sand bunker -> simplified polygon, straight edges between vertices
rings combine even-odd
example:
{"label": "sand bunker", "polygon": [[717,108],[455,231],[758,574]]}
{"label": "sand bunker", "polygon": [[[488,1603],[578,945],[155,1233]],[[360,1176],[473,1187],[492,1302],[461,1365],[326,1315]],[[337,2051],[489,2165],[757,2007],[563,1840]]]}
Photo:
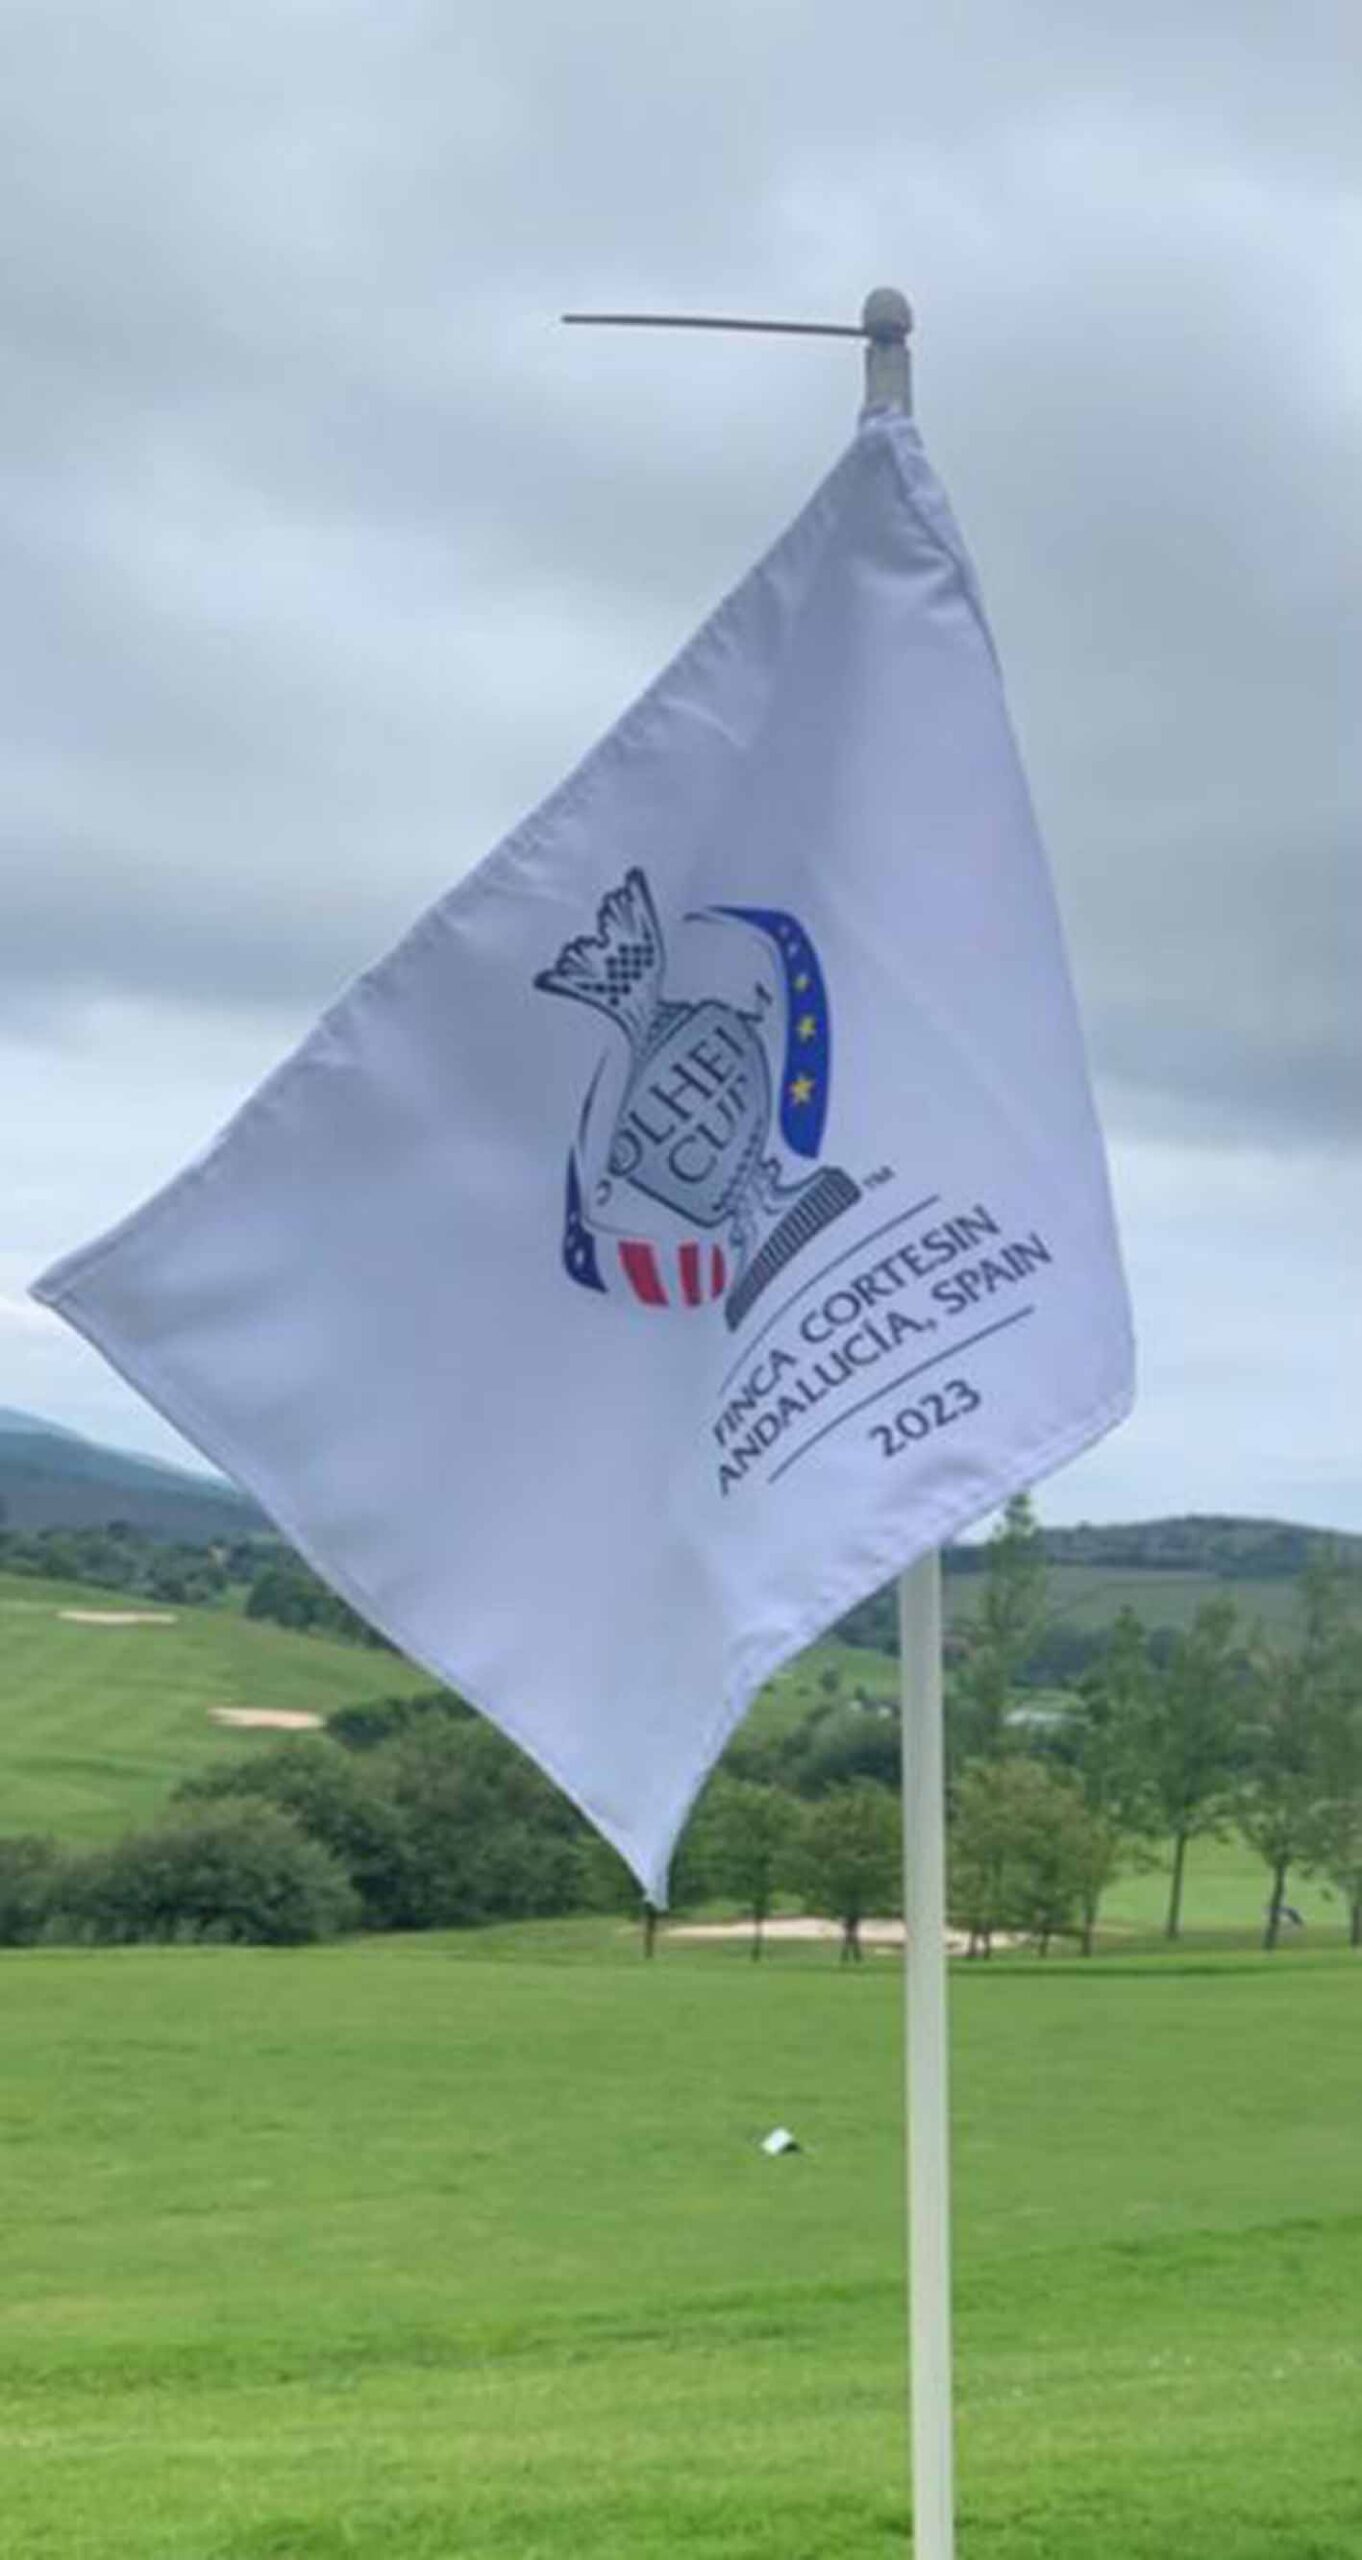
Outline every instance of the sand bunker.
{"label": "sand bunker", "polygon": [[[842,1937],[841,1923],[813,1915],[770,1917],[764,1924],[763,1936],[772,1941],[837,1941]],[[669,1940],[750,1940],[754,1930],[750,1920],[722,1923],[679,1924],[665,1928]],[[862,1919],[859,1934],[862,1945],[878,1953],[902,1946],[904,1935],[903,1920],[891,1917]],[[944,1934],[948,1953],[965,1954],[969,1942],[966,1933],[950,1929]],[[995,1933],[994,1944],[1013,1943],[1004,1933]]]}
{"label": "sand bunker", "polygon": [[237,1729],[271,1729],[283,1731],[304,1731],[321,1729],[324,1720],[320,1715],[306,1711],[294,1711],[283,1709],[219,1706],[207,1710],[211,1720],[220,1725]]}
{"label": "sand bunker", "polygon": [[[770,1917],[765,1921],[763,1934],[772,1941],[839,1940],[843,1934],[840,1922],[812,1915]],[[666,1933],[670,1940],[749,1940],[754,1930],[750,1919],[724,1923],[704,1923],[668,1925]],[[861,1942],[866,1945],[899,1945],[903,1938],[903,1923],[897,1919],[865,1918],[860,1925]]]}
{"label": "sand bunker", "polygon": [[125,1611],[107,1611],[72,1608],[64,1608],[55,1613],[65,1622],[105,1627],[114,1626],[160,1626],[177,1624],[177,1618],[173,1613]]}

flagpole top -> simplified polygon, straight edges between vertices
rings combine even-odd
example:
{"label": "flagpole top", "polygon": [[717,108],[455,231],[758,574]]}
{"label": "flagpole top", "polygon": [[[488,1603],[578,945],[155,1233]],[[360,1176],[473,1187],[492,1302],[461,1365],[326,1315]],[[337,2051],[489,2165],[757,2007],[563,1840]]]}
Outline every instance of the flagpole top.
{"label": "flagpole top", "polygon": [[862,307],[861,326],[867,337],[879,340],[906,338],[912,327],[912,311],[906,296],[895,287],[878,287],[868,294]]}
{"label": "flagpole top", "polygon": [[880,286],[866,295],[860,321],[866,340],[865,379],[865,412],[896,410],[908,415],[911,411],[911,373],[907,342],[912,326],[912,310],[907,298],[896,288]]}

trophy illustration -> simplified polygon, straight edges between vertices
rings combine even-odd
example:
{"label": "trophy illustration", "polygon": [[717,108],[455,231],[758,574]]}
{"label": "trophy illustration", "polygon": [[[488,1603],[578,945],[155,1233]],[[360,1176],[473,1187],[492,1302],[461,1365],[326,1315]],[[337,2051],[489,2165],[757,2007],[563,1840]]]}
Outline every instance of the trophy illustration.
{"label": "trophy illustration", "polygon": [[812,1238],[856,1201],[859,1187],[831,1165],[791,1178],[774,1147],[773,1122],[794,1155],[816,1156],[826,1110],[830,1034],[825,986],[812,944],[795,918],[773,909],[720,908],[709,915],[747,925],[764,934],[779,954],[787,1017],[779,1091],[773,1083],[767,990],[753,1010],[712,997],[689,1003],[666,995],[664,939],[646,876],[634,867],[599,907],[596,932],[571,939],[534,985],[607,1015],[627,1043],[627,1065],[607,1086],[604,1060],[591,1087],[569,1168],[564,1257],[570,1276],[587,1286],[605,1288],[607,1269],[644,1303],[699,1305],[722,1295],[727,1325],[736,1330],[763,1291]]}

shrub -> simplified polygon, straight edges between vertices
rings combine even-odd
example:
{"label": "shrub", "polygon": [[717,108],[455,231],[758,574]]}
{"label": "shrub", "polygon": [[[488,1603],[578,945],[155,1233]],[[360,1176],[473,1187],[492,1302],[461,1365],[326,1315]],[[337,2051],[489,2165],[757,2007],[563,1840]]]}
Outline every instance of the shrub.
{"label": "shrub", "polygon": [[418,1929],[452,1927],[493,1919],[550,1915],[580,1907],[584,1823],[571,1805],[512,1744],[478,1718],[459,1721],[431,1715],[375,1753],[374,1769],[401,1821],[406,1903],[397,1925]]}
{"label": "shrub", "polygon": [[346,1874],[336,1859],[285,1813],[269,1803],[226,1800],[183,1810],[177,1817],[88,1856],[71,1871],[65,1901],[81,1932],[106,1943],[200,1937],[235,1942],[296,1944],[336,1934],[357,1924],[360,1909]]}
{"label": "shrub", "polygon": [[327,1736],[287,1739],[196,1774],[181,1784],[177,1801],[197,1804],[239,1802],[273,1805],[334,1857],[359,1897],[361,1924],[379,1931],[400,1925],[410,1898],[402,1820],[371,1762],[339,1747]]}
{"label": "shrub", "polygon": [[327,1737],[354,1752],[371,1751],[413,1729],[423,1729],[432,1721],[469,1723],[475,1712],[452,1690],[440,1689],[353,1704],[335,1711],[327,1718]]}
{"label": "shrub", "polygon": [[48,1839],[24,1836],[0,1840],[0,1945],[17,1946],[32,1944],[42,1935],[58,1899],[66,1863],[56,1843]]}
{"label": "shrub", "polygon": [[300,1557],[286,1550],[265,1563],[250,1582],[244,1614],[251,1619],[268,1619],[299,1632],[319,1632],[390,1651],[394,1649],[384,1637],[353,1611],[343,1599],[313,1573]]}

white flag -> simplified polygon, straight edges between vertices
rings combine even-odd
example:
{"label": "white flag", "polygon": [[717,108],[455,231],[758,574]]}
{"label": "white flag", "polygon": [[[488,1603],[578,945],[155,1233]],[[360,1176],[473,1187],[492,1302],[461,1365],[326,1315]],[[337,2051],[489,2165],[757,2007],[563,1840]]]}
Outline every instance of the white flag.
{"label": "white flag", "polygon": [[62,1262],[36,1288],[197,1445],[255,1495],[322,1576],[403,1650],[452,1684],[542,1763],[663,1901],[669,1853],[698,1787],[760,1684],[868,1591],[1108,1430],[1129,1406],[1133,1355],[1104,1165],[1054,907],[972,569],[910,422],[871,416],[798,520],[570,778],[333,1008],[202,1157],[112,1234]]}

